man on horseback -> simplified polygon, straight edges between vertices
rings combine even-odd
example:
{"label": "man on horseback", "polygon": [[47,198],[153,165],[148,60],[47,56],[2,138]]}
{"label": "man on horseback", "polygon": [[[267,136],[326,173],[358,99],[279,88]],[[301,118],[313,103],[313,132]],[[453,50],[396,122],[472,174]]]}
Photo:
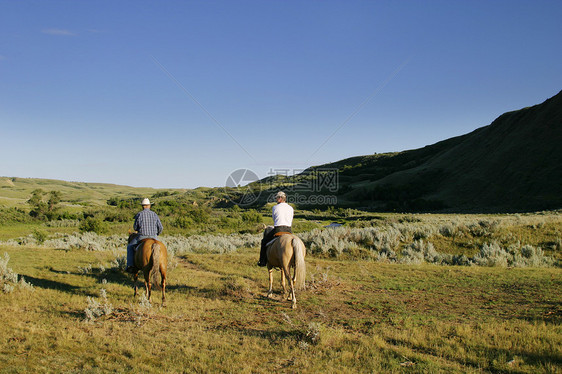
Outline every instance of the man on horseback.
{"label": "man on horseback", "polygon": [[273,229],[269,228],[266,228],[261,244],[260,258],[257,266],[267,266],[267,250],[266,246],[277,234],[284,233],[293,233],[291,228],[294,212],[293,208],[290,205],[286,203],[286,194],[280,190],[276,195],[277,204],[273,206],[272,213],[274,224]]}
{"label": "man on horseback", "polygon": [[137,245],[144,239],[150,238],[157,239],[157,236],[160,235],[163,230],[162,224],[157,214],[151,210],[150,211],[151,204],[148,198],[144,198],[141,203],[143,210],[136,214],[133,228],[138,234],[135,238],[131,240],[127,247],[127,266],[126,271],[134,274],[139,270],[134,265],[134,255]]}

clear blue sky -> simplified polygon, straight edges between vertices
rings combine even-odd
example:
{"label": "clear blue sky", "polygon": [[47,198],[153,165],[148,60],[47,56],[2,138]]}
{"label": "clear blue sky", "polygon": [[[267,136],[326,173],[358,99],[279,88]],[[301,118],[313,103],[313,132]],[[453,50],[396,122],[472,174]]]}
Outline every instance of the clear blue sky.
{"label": "clear blue sky", "polygon": [[540,103],[562,90],[562,1],[554,1],[202,1],[0,1],[0,175],[158,187],[224,186],[230,172],[245,167],[265,178],[270,170],[296,170],[357,155],[414,149],[488,125],[501,113]]}

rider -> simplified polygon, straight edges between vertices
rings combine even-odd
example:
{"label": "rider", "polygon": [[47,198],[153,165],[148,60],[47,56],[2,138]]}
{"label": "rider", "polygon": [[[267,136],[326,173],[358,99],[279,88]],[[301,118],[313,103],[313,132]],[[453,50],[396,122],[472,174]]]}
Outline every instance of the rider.
{"label": "rider", "polygon": [[277,203],[272,209],[272,213],[274,224],[273,230],[266,229],[261,244],[260,258],[257,266],[265,266],[267,262],[266,244],[272,240],[276,233],[286,232],[293,233],[291,228],[294,211],[290,205],[286,203],[286,194],[280,190],[275,196]]}
{"label": "rider", "polygon": [[162,224],[157,214],[151,210],[150,211],[151,204],[148,198],[144,198],[141,203],[143,210],[136,214],[134,218],[135,220],[133,228],[139,234],[131,240],[127,247],[127,266],[126,271],[130,273],[134,273],[139,270],[134,265],[134,252],[136,247],[141,240],[149,238],[157,239],[157,236],[160,235],[163,230]]}

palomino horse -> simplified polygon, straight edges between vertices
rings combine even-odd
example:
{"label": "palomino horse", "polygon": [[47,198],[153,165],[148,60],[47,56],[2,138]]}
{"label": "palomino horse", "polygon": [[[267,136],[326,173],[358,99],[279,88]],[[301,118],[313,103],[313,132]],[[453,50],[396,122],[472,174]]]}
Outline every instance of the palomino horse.
{"label": "palomino horse", "polygon": [[[269,273],[269,288],[267,296],[271,297],[272,293],[273,277],[273,272],[274,268],[281,268],[281,282],[285,296],[287,293],[285,282],[285,278],[289,281],[290,289],[288,300],[292,300],[292,308],[295,309],[296,305],[295,289],[299,290],[304,288],[305,284],[306,269],[305,262],[306,249],[304,243],[296,236],[288,233],[282,235],[267,248],[267,266]],[[290,267],[294,267],[294,275],[291,279],[290,272]]]}
{"label": "palomino horse", "polygon": [[[157,284],[157,273],[160,272],[161,277],[162,299],[162,303],[165,304],[165,295],[167,264],[167,250],[165,245],[161,241],[149,238],[141,241],[137,247],[134,258],[134,263],[136,268],[142,270],[144,274],[144,281],[146,292],[146,297],[150,302],[152,289],[151,276],[154,284]],[[137,296],[137,290],[138,270],[134,275],[134,295]],[[134,233],[129,236],[128,243],[138,234]]]}

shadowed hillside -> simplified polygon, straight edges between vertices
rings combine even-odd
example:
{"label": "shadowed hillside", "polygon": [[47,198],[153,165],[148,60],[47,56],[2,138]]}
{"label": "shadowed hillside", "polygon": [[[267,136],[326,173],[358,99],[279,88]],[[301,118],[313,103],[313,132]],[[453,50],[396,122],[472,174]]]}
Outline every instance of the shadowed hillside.
{"label": "shadowed hillside", "polygon": [[339,169],[339,182],[338,201],[340,205],[382,210],[415,211],[511,212],[557,209],[562,207],[562,129],[562,92],[539,105],[503,114],[491,124],[465,135],[445,140],[423,148],[395,153],[353,157],[333,163],[311,168],[304,172],[301,179],[321,169],[334,168]]}

